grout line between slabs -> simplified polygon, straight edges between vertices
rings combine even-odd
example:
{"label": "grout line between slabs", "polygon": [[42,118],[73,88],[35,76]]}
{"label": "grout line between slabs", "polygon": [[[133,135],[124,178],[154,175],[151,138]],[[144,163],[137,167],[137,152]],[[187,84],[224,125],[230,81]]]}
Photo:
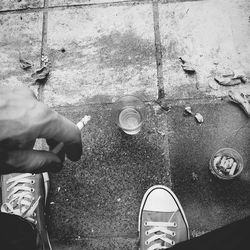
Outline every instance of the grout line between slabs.
{"label": "grout line between slabs", "polygon": [[[48,21],[48,6],[49,0],[44,0],[43,18],[42,27],[42,38],[41,47],[40,62],[40,66],[42,66],[42,55],[46,54],[47,48],[47,39]],[[42,101],[43,103],[44,99],[44,85],[39,85],[38,90],[38,100]]]}
{"label": "grout line between slabs", "polygon": [[122,6],[127,6],[140,5],[151,4],[152,0],[145,0],[143,1],[137,0],[133,1],[122,1],[112,2],[92,3],[73,4],[69,5],[61,5],[49,6],[49,5],[42,7],[33,8],[15,9],[0,10],[0,15],[20,13],[24,13],[41,12],[46,8],[47,10],[60,9],[77,8],[81,8],[88,7],[86,8],[103,7]]}
{"label": "grout line between slabs", "polygon": [[158,95],[158,99],[159,99],[163,98],[165,94],[164,90],[163,77],[162,55],[161,35],[160,34],[159,15],[159,9],[158,0],[154,0],[152,1],[153,15],[154,30],[155,44],[155,55],[156,59],[157,75],[157,81]]}

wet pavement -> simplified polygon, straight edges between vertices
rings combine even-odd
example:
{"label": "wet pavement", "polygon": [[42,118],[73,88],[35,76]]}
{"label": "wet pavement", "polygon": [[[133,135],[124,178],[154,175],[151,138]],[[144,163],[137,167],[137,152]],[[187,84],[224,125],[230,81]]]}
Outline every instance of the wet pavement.
{"label": "wet pavement", "polygon": [[[193,110],[202,114],[204,118],[204,124],[198,125],[193,117],[187,117],[183,116],[183,106],[175,106],[169,114],[168,122],[169,126],[169,145],[171,172],[171,176],[173,188],[180,199],[185,209],[190,226],[194,234],[198,231],[209,231],[245,217],[250,214],[250,195],[249,191],[250,185],[250,172],[249,165],[250,159],[249,155],[250,139],[250,126],[249,121],[245,114],[236,105],[225,102],[222,103],[198,104],[192,106]],[[208,167],[211,155],[221,148],[232,148],[239,152],[243,158],[244,165],[244,169],[240,175],[236,179],[228,181],[219,179],[211,174]]]}
{"label": "wet pavement", "polygon": [[[68,108],[60,109],[60,113],[75,121],[86,114],[93,117],[82,131],[83,153],[81,160],[76,163],[66,162],[63,170],[59,173],[51,176],[52,187],[49,202],[49,224],[51,236],[62,241],[77,240],[86,245],[87,249],[94,243],[89,238],[96,242],[96,238],[106,238],[105,242],[110,242],[106,249],[114,249],[110,246],[119,238],[125,242],[136,241],[137,235],[137,221],[141,199],[146,190],[153,185],[160,184],[170,186],[170,169],[167,144],[164,137],[159,133],[158,129],[163,133],[167,132],[167,128],[163,122],[162,118],[154,115],[154,110],[149,106],[147,107],[148,115],[140,134],[133,136],[125,134],[114,125],[111,114],[110,105]],[[126,249],[126,245],[121,249]]]}
{"label": "wet pavement", "polygon": [[[112,119],[111,112],[112,105],[100,105],[80,106],[58,109],[59,112],[74,121],[87,114],[93,117],[82,131],[82,137],[84,146],[81,161],[74,163],[67,161],[63,170],[59,173],[51,176],[52,185],[49,210],[49,227],[52,238],[56,239],[61,243],[73,244],[72,249],[80,249],[84,247],[88,249],[137,249],[137,229],[139,206],[144,193],[151,185],[162,184],[172,188],[180,200],[189,222],[192,237],[194,237],[250,215],[250,172],[248,167],[250,159],[248,153],[250,141],[250,127],[248,119],[239,107],[227,101],[209,100],[199,102],[186,102],[173,103],[169,112],[158,109],[158,105],[154,103],[147,103],[147,118],[141,132],[135,136],[127,135],[117,128]],[[229,181],[219,180],[211,174],[208,167],[210,158],[213,153],[222,147],[232,147],[242,155],[244,162],[244,169],[240,176],[234,180]],[[184,109],[186,105],[191,105],[194,112],[200,112],[204,118],[204,124],[198,124],[193,117],[184,115]]]}

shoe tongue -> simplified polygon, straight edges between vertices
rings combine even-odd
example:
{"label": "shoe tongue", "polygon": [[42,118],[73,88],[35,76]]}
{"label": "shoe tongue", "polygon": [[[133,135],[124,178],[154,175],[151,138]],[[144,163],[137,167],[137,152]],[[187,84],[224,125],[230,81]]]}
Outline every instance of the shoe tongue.
{"label": "shoe tongue", "polygon": [[173,222],[175,219],[174,213],[175,214],[177,213],[171,212],[162,212],[148,211],[144,211],[145,220],[149,221],[160,222],[167,222],[165,221]]}

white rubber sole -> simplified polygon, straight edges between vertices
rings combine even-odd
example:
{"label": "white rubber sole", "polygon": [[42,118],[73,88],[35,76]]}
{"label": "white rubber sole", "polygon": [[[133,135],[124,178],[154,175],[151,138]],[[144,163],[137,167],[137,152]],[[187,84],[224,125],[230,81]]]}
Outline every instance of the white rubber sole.
{"label": "white rubber sole", "polygon": [[50,185],[48,172],[44,172],[43,174],[42,172],[44,182],[45,194],[45,204],[46,206],[48,194]]}
{"label": "white rubber sole", "polygon": [[[48,172],[44,172],[43,174],[42,172],[44,182],[45,194],[45,206],[46,206],[48,195],[49,190],[50,186],[50,181]],[[48,232],[46,232],[47,241],[49,250],[52,250],[52,248],[49,237]]]}
{"label": "white rubber sole", "polygon": [[172,197],[173,197],[179,208],[182,214],[186,225],[187,225],[188,233],[188,239],[190,239],[189,227],[188,222],[183,209],[178,199],[171,189],[165,186],[161,185],[155,185],[148,189],[144,195],[142,200],[139,213],[138,226],[139,237],[140,237],[140,233],[141,217],[143,208],[146,200],[148,196],[153,190],[158,189],[163,189],[170,193]]}

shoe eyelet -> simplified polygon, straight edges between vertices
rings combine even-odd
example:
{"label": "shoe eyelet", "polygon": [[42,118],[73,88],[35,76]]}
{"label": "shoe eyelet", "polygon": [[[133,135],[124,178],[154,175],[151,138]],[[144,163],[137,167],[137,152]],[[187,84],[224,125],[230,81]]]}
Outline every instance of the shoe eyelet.
{"label": "shoe eyelet", "polygon": [[149,233],[148,231],[147,231],[145,231],[145,235],[147,235],[148,237]]}
{"label": "shoe eyelet", "polygon": [[35,180],[31,180],[31,184],[35,184]]}
{"label": "shoe eyelet", "polygon": [[177,223],[175,221],[173,224],[173,227],[177,227]]}
{"label": "shoe eyelet", "polygon": [[31,192],[35,192],[35,189],[33,188],[30,189]]}
{"label": "shoe eyelet", "polygon": [[149,245],[149,242],[147,241],[145,241],[145,245]]}
{"label": "shoe eyelet", "polygon": [[32,176],[33,176],[37,175],[33,173]]}
{"label": "shoe eyelet", "polygon": [[145,220],[144,225],[145,226],[149,225],[148,224]]}
{"label": "shoe eyelet", "polygon": [[175,245],[175,241],[171,241],[171,244],[172,246]]}
{"label": "shoe eyelet", "polygon": [[37,221],[35,219],[34,224],[37,225]]}
{"label": "shoe eyelet", "polygon": [[36,215],[35,211],[33,214],[34,218]]}
{"label": "shoe eyelet", "polygon": [[174,232],[172,232],[172,236],[175,237],[176,235],[176,233]]}

